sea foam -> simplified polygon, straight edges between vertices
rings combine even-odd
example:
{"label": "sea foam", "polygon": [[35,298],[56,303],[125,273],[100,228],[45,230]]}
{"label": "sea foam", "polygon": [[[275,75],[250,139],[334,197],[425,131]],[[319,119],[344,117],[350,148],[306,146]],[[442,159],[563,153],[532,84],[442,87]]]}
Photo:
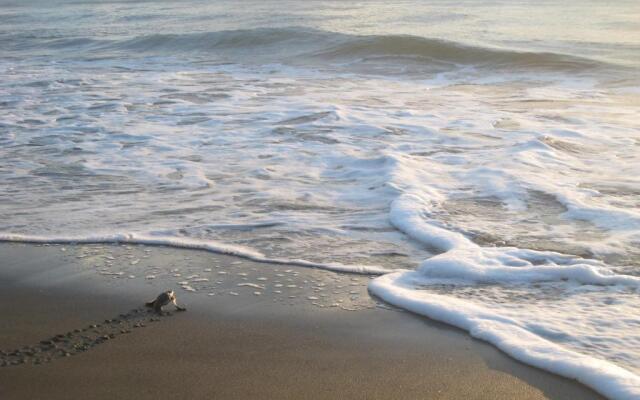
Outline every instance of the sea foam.
{"label": "sea foam", "polygon": [[250,248],[226,244],[210,240],[201,240],[190,238],[183,238],[149,234],[126,233],[88,236],[47,237],[6,233],[0,233],[0,242],[14,242],[48,244],[90,244],[103,243],[122,244],[120,243],[161,246],[208,251],[214,253],[232,255],[258,262],[279,264],[322,269],[339,272],[373,275],[379,275],[391,271],[377,266],[349,265],[338,263],[318,263],[304,260],[294,259],[270,258]]}
{"label": "sea foam", "polygon": [[[413,312],[466,330],[473,336],[491,343],[509,355],[523,362],[578,381],[613,399],[637,399],[640,395],[640,378],[632,372],[613,363],[567,348],[566,344],[580,341],[579,332],[564,331],[563,346],[539,334],[562,330],[555,320],[550,330],[530,322],[537,318],[522,310],[512,310],[503,314],[499,307],[477,304],[471,299],[441,294],[429,290],[432,286],[445,285],[460,286],[498,284],[502,285],[552,282],[567,285],[623,286],[635,291],[640,287],[640,278],[612,273],[604,263],[552,252],[545,252],[514,248],[480,247],[459,233],[450,231],[429,220],[429,202],[422,201],[419,196],[409,194],[402,196],[393,202],[390,214],[391,222],[413,238],[443,252],[424,261],[417,270],[391,273],[376,278],[369,285],[371,291],[377,296],[390,303]],[[569,315],[571,310],[563,310]]]}

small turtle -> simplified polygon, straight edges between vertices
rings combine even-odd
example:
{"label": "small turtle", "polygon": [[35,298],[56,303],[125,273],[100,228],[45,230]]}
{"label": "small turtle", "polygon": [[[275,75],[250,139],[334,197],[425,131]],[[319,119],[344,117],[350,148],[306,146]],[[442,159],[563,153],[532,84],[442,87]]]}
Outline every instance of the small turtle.
{"label": "small turtle", "polygon": [[145,303],[145,307],[153,308],[156,313],[162,314],[162,307],[171,303],[175,306],[177,311],[186,311],[186,308],[178,306],[176,302],[176,294],[171,290],[169,290],[160,294],[159,294],[155,300]]}

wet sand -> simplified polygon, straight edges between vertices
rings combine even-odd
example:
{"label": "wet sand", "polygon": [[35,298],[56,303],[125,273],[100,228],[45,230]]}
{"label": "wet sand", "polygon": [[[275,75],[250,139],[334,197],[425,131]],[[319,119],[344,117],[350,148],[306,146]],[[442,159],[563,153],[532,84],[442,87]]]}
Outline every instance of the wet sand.
{"label": "wet sand", "polygon": [[[340,275],[317,270],[258,264],[237,258],[196,251],[136,246],[41,246],[0,243],[0,340],[3,360],[25,359],[23,364],[0,367],[0,399],[161,399],[170,398],[211,399],[463,399],[597,399],[601,397],[579,384],[518,363],[487,344],[470,338],[465,332],[404,312],[386,308],[366,295],[367,277]],[[134,310],[166,288],[174,289],[188,310],[161,317]],[[27,346],[30,351],[8,355]],[[191,276],[189,284],[178,284]],[[280,280],[290,285],[276,286]],[[194,287],[195,293],[183,288]]]}

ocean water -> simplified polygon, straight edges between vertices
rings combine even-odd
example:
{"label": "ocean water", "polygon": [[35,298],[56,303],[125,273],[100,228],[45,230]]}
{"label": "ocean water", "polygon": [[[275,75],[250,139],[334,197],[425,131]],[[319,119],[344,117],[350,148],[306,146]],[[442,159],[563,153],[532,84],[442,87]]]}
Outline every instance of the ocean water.
{"label": "ocean water", "polygon": [[1,1],[0,6],[0,240],[41,242],[105,242],[154,243],[239,254],[249,258],[379,276],[370,283],[370,293],[394,305],[460,327],[522,361],[581,382],[614,399],[640,399],[640,9],[636,1],[353,1]]}

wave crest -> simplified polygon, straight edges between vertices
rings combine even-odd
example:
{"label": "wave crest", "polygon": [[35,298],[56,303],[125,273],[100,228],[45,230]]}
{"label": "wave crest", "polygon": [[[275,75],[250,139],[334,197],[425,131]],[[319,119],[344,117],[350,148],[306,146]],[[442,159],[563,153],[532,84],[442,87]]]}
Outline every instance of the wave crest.
{"label": "wave crest", "polygon": [[177,34],[160,34],[146,35],[116,40],[102,40],[78,37],[74,38],[24,37],[22,42],[14,39],[15,46],[12,50],[20,50],[37,48],[88,52],[92,53],[115,52],[124,52],[128,54],[155,54],[166,55],[190,53],[205,54],[239,62],[308,61],[343,62],[382,59],[386,62],[411,62],[429,65],[460,65],[557,70],[585,70],[595,68],[603,64],[599,61],[563,54],[540,52],[529,52],[474,46],[445,40],[408,35],[358,35],[295,27],[283,28],[261,28]]}

